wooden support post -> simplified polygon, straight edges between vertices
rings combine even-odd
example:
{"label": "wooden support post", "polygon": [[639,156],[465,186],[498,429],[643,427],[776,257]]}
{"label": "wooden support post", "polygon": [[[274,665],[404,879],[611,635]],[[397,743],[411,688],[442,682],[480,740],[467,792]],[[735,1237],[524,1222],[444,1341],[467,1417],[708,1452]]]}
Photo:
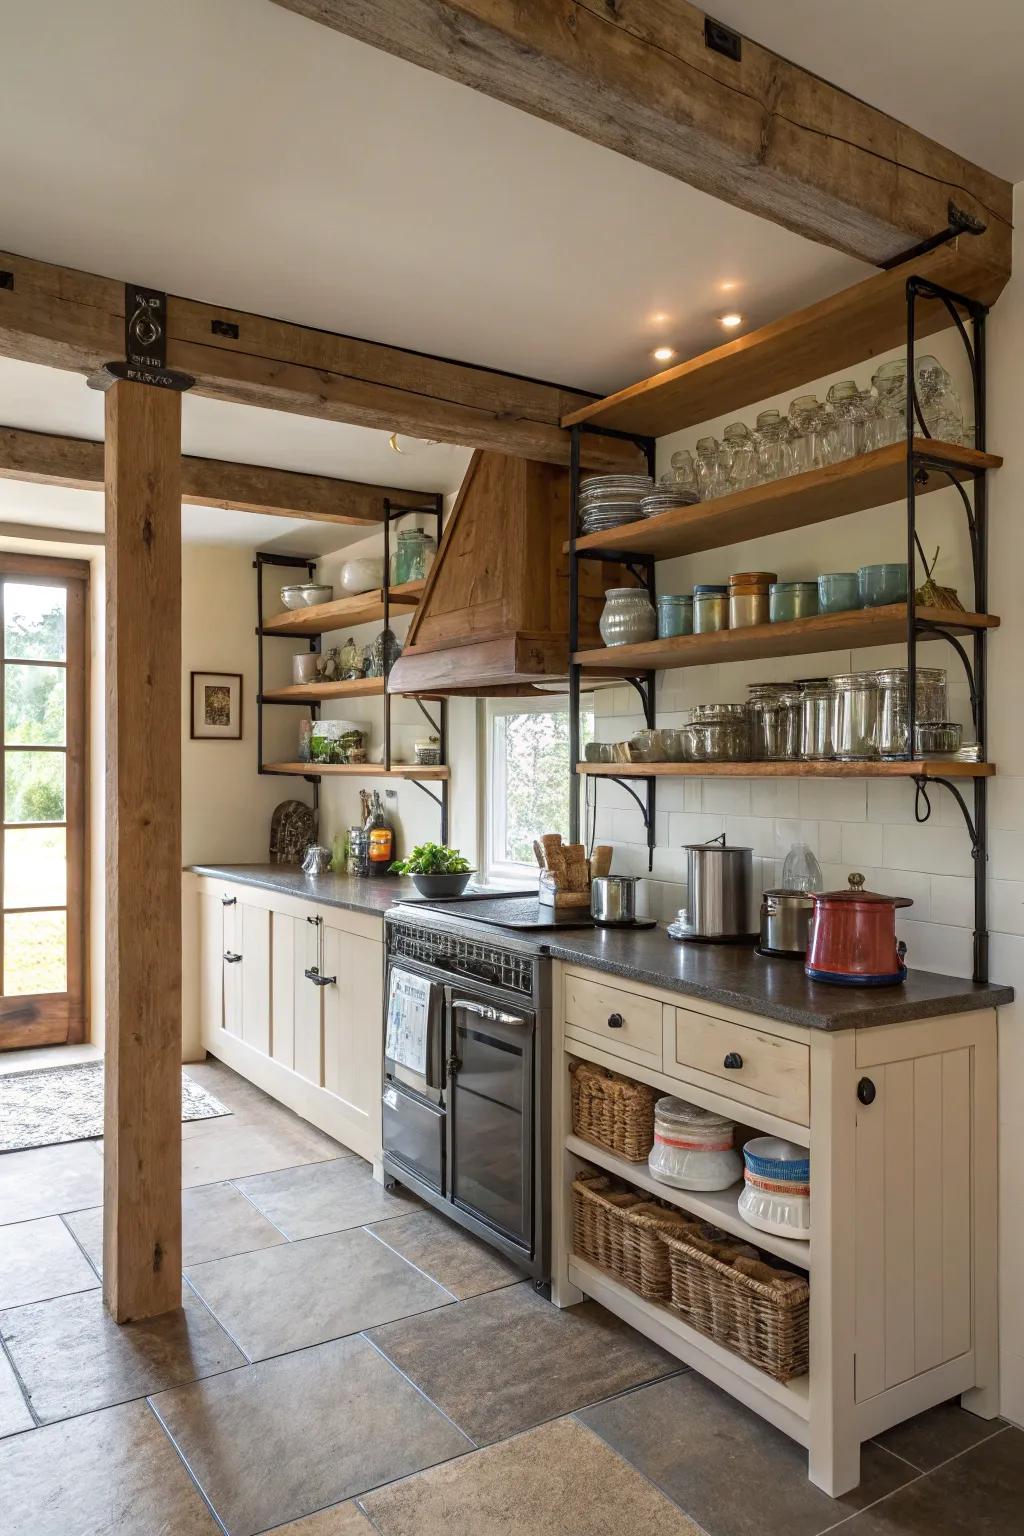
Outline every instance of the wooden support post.
{"label": "wooden support post", "polygon": [[180,395],[172,390],[118,380],[106,394],[106,1060],[103,1290],[106,1306],[118,1323],[158,1315],[181,1305],[181,788],[181,490]]}

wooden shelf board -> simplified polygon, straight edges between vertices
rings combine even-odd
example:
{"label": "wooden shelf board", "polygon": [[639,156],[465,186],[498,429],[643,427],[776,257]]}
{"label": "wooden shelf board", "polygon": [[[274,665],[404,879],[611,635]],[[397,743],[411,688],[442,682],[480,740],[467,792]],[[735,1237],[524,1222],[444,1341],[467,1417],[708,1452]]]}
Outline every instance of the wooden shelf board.
{"label": "wooden shelf board", "polygon": [[[847,289],[683,362],[563,417],[562,426],[584,423],[654,438],[730,413],[842,369],[854,367],[906,342],[906,279],[912,272],[971,297],[985,298],[985,274],[960,257],[955,244],[939,248],[887,272],[877,273]],[[953,324],[940,302],[920,302],[917,309],[917,334],[919,339]]]}
{"label": "wooden shelf board", "polygon": [[389,771],[381,763],[353,764],[335,764],[286,762],[263,765],[263,771],[268,773],[297,776],[337,776],[390,777],[424,780],[441,780],[450,778],[451,768],[446,765],[425,766],[393,763]]}
{"label": "wooden shelf board", "polygon": [[[383,590],[377,589],[369,592],[295,610],[287,610],[264,621],[263,634],[297,637],[312,637],[335,630],[383,619]],[[415,581],[390,588],[390,603],[396,617],[416,608],[426,581]]]}
{"label": "wooden shelf board", "polygon": [[952,779],[990,777],[996,773],[996,764],[928,759],[927,760],[870,762],[811,761],[686,763],[577,763],[577,773],[584,776],[629,778],[704,777],[910,778],[915,777]]}
{"label": "wooden shelf board", "polygon": [[[728,1390],[736,1390],[728,1379],[754,1389],[762,1398],[787,1410],[795,1422],[789,1431],[794,1433],[798,1424],[804,1426],[804,1433],[799,1436],[803,1444],[809,1415],[809,1378],[805,1376],[786,1383],[779,1383],[758,1368],[693,1328],[667,1306],[645,1300],[627,1287],[613,1275],[575,1254],[568,1255],[568,1279],[586,1294],[679,1357],[687,1360]],[[756,1410],[776,1423],[775,1415],[759,1405]],[[744,1400],[748,1400],[743,1391],[735,1391]]]}
{"label": "wooden shelf board", "polygon": [[[579,553],[615,550],[663,559],[726,546],[754,538],[823,522],[894,502],[906,494],[906,446],[899,442],[819,470],[809,471],[582,537],[575,543]],[[964,480],[976,469],[998,468],[1002,463],[1001,457],[962,446],[914,438],[914,448],[940,456],[957,479]],[[920,495],[949,486],[946,474],[928,470],[926,481],[917,488]]]}
{"label": "wooden shelf board", "polygon": [[[898,643],[906,639],[907,609],[905,603],[782,622],[578,652],[573,660],[591,670],[605,670],[627,676],[647,671],[784,656],[796,656]],[[919,606],[916,611],[920,619],[943,624],[951,633],[962,635],[998,626],[999,618],[988,614],[954,613],[950,610]],[[918,636],[919,643],[938,638],[926,632]]]}
{"label": "wooden shelf board", "polygon": [[265,690],[262,697],[264,703],[287,703],[293,701],[315,703],[344,698],[359,698],[383,696],[385,691],[384,680],[381,676],[338,681],[291,685],[276,689]]}
{"label": "wooden shelf board", "polygon": [[743,1188],[742,1179],[726,1191],[706,1192],[678,1190],[652,1178],[645,1163],[631,1163],[575,1135],[568,1135],[565,1142],[566,1149],[574,1155],[590,1162],[637,1188],[713,1224],[804,1270],[811,1268],[811,1247],[809,1241],[774,1236],[755,1229],[744,1221],[737,1208],[737,1199]]}

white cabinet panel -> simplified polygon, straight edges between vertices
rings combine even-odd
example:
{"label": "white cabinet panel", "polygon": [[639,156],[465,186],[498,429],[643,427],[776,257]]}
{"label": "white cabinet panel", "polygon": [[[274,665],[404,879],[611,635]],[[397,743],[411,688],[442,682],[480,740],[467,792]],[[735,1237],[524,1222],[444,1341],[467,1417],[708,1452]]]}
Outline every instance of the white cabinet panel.
{"label": "white cabinet panel", "polygon": [[322,995],[324,990],[304,975],[305,971],[316,966],[318,962],[318,931],[316,925],[304,919],[297,919],[295,929],[295,965],[294,972],[295,996],[294,1019],[294,1070],[316,1086],[323,1086],[322,1010]]}
{"label": "white cabinet panel", "polygon": [[223,903],[223,964],[224,1028],[232,1035],[242,1038],[242,920],[240,904],[237,897],[232,897]]}
{"label": "white cabinet panel", "polygon": [[243,904],[239,905],[242,960],[239,967],[241,971],[242,1005],[241,1019],[242,1037],[248,1045],[264,1054],[270,1053],[270,993],[271,977],[270,954],[270,914],[266,909]]}
{"label": "white cabinet panel", "polygon": [[295,956],[297,920],[288,914],[273,912],[271,916],[271,1042],[273,1059],[289,1069],[294,1067],[296,964]]}
{"label": "white cabinet panel", "polygon": [[223,909],[219,896],[205,892],[200,895],[200,1014],[203,1039],[208,1043],[223,1028]]}
{"label": "white cabinet panel", "polygon": [[335,984],[323,989],[324,1017],[324,1086],[344,1101],[358,1115],[370,1118],[380,1094],[382,1011],[381,945],[324,924],[324,974],[338,978]]}

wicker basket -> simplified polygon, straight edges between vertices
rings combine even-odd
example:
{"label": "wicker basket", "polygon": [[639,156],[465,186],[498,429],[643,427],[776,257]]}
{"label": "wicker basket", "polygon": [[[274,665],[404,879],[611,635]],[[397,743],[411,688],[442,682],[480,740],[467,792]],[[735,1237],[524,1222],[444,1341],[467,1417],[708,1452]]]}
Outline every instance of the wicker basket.
{"label": "wicker basket", "polygon": [[661,1237],[670,1233],[682,1234],[698,1228],[679,1213],[646,1199],[603,1174],[583,1172],[573,1181],[573,1252],[604,1269],[649,1301],[668,1302],[671,1291],[669,1251]]}
{"label": "wicker basket", "polygon": [[575,1063],[570,1066],[572,1121],[574,1134],[629,1161],[638,1163],[646,1161],[654,1144],[654,1106],[659,1094],[657,1090],[633,1082],[601,1067],[587,1063]]}
{"label": "wicker basket", "polygon": [[694,1328],[736,1353],[781,1383],[805,1374],[809,1366],[809,1285],[802,1276],[772,1267],[755,1258],[715,1256],[729,1251],[729,1244],[707,1241],[693,1233],[676,1235],[666,1231],[659,1236],[668,1254],[671,1274],[670,1305]]}

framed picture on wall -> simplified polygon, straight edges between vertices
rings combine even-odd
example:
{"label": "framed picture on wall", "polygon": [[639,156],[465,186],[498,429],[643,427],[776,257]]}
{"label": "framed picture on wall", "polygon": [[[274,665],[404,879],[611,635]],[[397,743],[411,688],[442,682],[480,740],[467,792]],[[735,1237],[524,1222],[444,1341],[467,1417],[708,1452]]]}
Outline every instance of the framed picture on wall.
{"label": "framed picture on wall", "polygon": [[193,671],[191,675],[191,739],[240,740],[242,733],[242,674]]}

